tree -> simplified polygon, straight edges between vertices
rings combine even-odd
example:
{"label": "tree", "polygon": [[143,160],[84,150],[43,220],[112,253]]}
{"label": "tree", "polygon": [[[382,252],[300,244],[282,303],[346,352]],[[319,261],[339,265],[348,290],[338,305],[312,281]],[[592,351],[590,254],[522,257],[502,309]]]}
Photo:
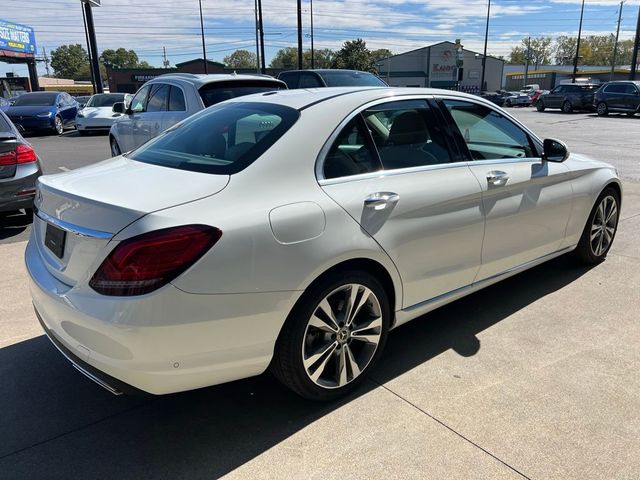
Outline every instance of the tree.
{"label": "tree", "polygon": [[371,51],[371,55],[372,55],[375,61],[378,61],[392,56],[393,54],[389,49],[383,48]]}
{"label": "tree", "polygon": [[[87,81],[91,81],[91,66],[89,62],[85,63],[87,64],[82,65],[73,78],[74,80]],[[100,63],[99,66],[100,71],[102,80],[105,81],[107,78],[107,74],[105,66],[103,63]]]}
{"label": "tree", "polygon": [[353,41],[346,41],[341,49],[336,54],[333,63],[333,68],[351,69],[377,73],[376,62],[371,52],[366,46],[366,42],[360,38]]}
{"label": "tree", "polygon": [[292,69],[297,68],[297,48],[293,47],[286,47],[279,50],[273,58],[269,65],[271,68]]}
{"label": "tree", "polygon": [[553,50],[552,47],[552,37],[538,37],[536,38],[523,38],[520,44],[512,48],[509,58],[509,63],[514,64],[526,64],[527,49],[529,52],[529,63],[532,65],[537,66],[551,63]]}
{"label": "tree", "polygon": [[139,59],[134,50],[127,50],[124,48],[118,48],[117,50],[111,49],[107,49],[102,52],[101,59],[105,65],[111,68],[135,68],[139,66]]}
{"label": "tree", "polygon": [[576,49],[577,37],[560,36],[556,38],[554,53],[556,64],[561,65],[569,65],[573,64]]}
{"label": "tree", "polygon": [[51,51],[51,65],[54,71],[54,76],[60,78],[77,79],[79,73],[82,68],[86,68],[89,64],[89,59],[88,54],[80,44],[71,44],[69,45],[63,45]]}
{"label": "tree", "polygon": [[525,56],[525,49],[519,46],[514,46],[511,51],[509,57],[508,63],[517,65],[521,65],[526,63]]}
{"label": "tree", "polygon": [[[291,69],[298,69],[297,58],[297,48],[293,47],[287,47],[277,51],[269,66],[272,68]],[[335,53],[330,49],[327,48],[323,49],[314,49],[314,68],[331,68]],[[303,68],[306,69],[311,68],[311,51],[306,49],[303,53]]]}
{"label": "tree", "polygon": [[[323,49],[318,49],[314,50],[314,68],[331,68],[332,63],[335,52],[330,49],[327,48]],[[312,51],[308,50],[303,53],[303,65],[305,65],[305,68],[311,68],[311,52]]]}
{"label": "tree", "polygon": [[256,54],[244,49],[240,49],[235,51],[231,54],[223,58],[223,62],[226,67],[235,69],[248,68],[255,68],[257,63],[257,58]]}

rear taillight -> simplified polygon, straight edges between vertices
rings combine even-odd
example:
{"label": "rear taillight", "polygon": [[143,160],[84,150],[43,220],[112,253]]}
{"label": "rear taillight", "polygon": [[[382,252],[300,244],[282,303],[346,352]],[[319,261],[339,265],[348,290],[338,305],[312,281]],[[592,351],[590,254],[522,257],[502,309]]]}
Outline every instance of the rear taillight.
{"label": "rear taillight", "polygon": [[119,243],[103,262],[93,276],[89,284],[98,293],[114,296],[128,296],[146,294],[165,285],[185,271],[207,252],[222,237],[222,233],[218,228],[202,225],[186,225],[154,231],[125,240]]}
{"label": "rear taillight", "polygon": [[35,162],[37,159],[35,152],[30,146],[22,144],[18,144],[15,150],[7,152],[0,153],[0,166],[8,166],[27,163]]}

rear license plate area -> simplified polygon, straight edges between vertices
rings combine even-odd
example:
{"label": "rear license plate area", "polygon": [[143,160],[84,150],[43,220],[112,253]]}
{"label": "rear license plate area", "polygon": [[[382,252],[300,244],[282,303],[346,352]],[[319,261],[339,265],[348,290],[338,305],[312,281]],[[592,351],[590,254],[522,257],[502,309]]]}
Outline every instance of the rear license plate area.
{"label": "rear license plate area", "polygon": [[66,238],[66,232],[63,230],[51,224],[47,224],[46,229],[44,242],[46,247],[55,255],[59,258],[62,259],[64,255],[64,251]]}

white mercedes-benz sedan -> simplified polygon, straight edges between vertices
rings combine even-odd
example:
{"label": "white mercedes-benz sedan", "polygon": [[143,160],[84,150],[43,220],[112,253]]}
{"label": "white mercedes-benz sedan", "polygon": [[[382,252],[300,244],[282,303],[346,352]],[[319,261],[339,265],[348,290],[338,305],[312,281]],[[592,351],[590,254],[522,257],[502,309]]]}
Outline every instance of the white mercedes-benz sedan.
{"label": "white mercedes-benz sedan", "polygon": [[33,230],[26,252],[34,306],[47,336],[76,368],[115,394],[131,389],[160,394],[189,390],[260,374],[270,367],[281,381],[305,398],[326,400],[345,394],[358,385],[380,357],[389,330],[456,299],[570,251],[585,263],[603,262],[616,234],[622,187],[613,166],[569,152],[560,140],[542,140],[503,110],[478,97],[445,90],[380,88],[326,88],[311,90],[277,91],[237,98],[196,113],[132,152],[88,167],[39,179]]}

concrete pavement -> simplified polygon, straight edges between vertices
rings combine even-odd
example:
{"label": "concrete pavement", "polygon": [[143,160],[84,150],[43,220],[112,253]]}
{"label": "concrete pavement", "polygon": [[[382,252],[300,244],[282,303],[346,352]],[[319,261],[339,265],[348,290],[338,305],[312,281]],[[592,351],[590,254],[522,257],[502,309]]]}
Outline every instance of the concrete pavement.
{"label": "concrete pavement", "polygon": [[0,246],[0,444],[0,478],[74,478],[276,478],[430,478],[635,479],[640,477],[640,321],[640,183],[626,181],[619,232],[606,262],[594,268],[580,267],[565,256],[481,291],[400,328],[391,333],[382,363],[370,376],[364,389],[350,398],[328,405],[304,402],[280,386],[269,374],[229,384],[166,397],[113,397],[77,373],[43,337],[31,309],[22,257],[25,242]]}

